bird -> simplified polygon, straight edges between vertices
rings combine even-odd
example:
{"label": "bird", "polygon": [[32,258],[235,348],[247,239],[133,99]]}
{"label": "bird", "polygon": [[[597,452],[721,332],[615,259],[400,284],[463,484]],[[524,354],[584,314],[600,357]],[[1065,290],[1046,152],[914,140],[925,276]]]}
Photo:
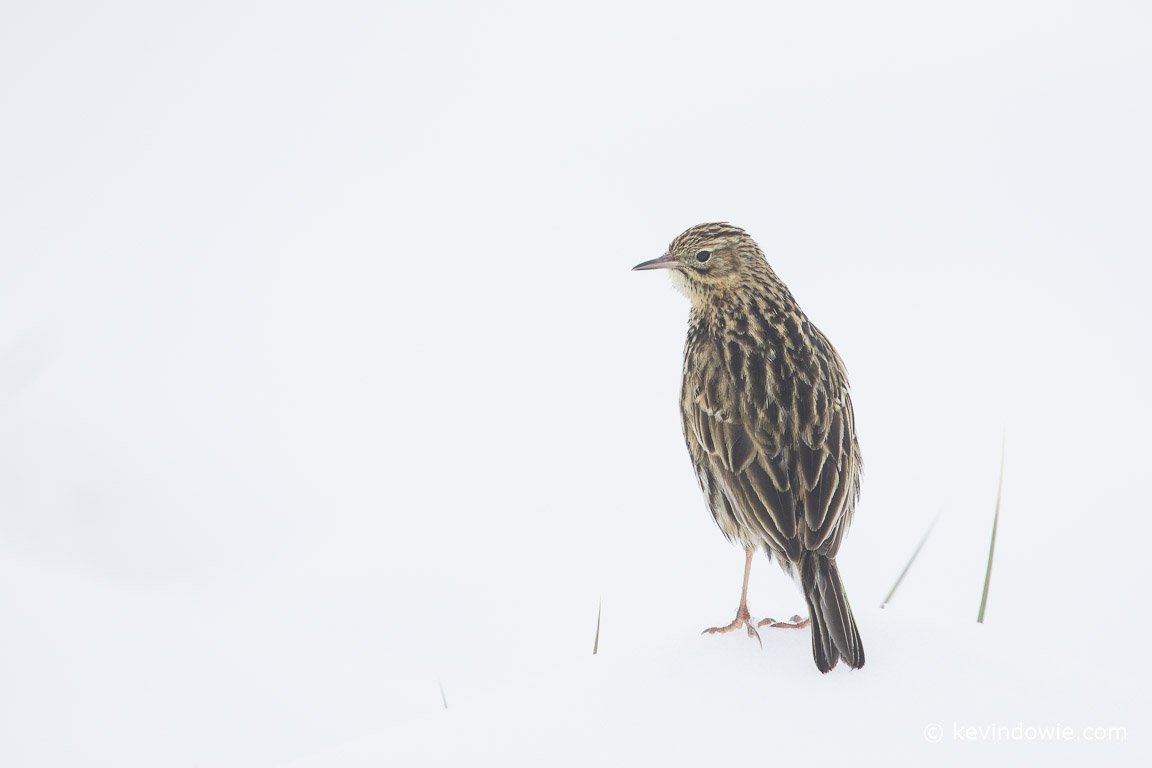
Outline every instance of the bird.
{"label": "bird", "polygon": [[[813,658],[819,671],[826,674],[842,660],[856,670],[865,664],[864,650],[836,560],[859,498],[862,465],[845,363],[824,334],[811,323],[753,238],[742,228],[721,221],[693,226],[676,237],[662,256],[636,265],[633,270],[668,270],[675,286],[691,301],[689,327],[684,350],[680,411],[684,436],[696,477],[712,516],[727,539],[742,546],[745,554],[743,586],[736,618],[729,624],[704,630],[705,635],[744,629],[759,641],[759,627],[811,628]],[[807,604],[809,619],[794,615],[789,621],[755,620],[747,610],[748,582],[754,553],[761,549],[797,582]]]}

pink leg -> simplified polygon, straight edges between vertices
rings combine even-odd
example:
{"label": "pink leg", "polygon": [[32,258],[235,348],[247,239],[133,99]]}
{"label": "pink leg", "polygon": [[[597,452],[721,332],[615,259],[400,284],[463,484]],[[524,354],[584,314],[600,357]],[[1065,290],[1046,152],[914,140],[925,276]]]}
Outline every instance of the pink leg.
{"label": "pink leg", "polygon": [[753,548],[747,548],[743,582],[740,604],[735,619],[729,624],[724,626],[708,628],[701,634],[718,634],[727,633],[745,626],[749,637],[753,637],[760,641],[759,633],[757,631],[755,621],[751,616],[747,607],[747,596],[752,558],[754,552]]}

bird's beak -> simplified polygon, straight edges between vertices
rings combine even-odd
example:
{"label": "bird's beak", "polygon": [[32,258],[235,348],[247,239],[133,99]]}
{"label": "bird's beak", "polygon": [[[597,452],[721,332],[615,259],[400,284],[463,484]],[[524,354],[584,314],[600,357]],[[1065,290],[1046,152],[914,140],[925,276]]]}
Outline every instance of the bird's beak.
{"label": "bird's beak", "polygon": [[661,257],[640,263],[633,267],[633,271],[675,268],[679,266],[679,261],[671,253],[666,253]]}

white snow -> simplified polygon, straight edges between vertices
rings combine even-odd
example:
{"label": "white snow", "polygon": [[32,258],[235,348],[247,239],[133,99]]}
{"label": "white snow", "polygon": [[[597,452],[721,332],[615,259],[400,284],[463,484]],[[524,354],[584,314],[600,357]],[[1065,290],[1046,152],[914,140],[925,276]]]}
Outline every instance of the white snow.
{"label": "white snow", "polygon": [[[893,764],[1145,764],[1150,758],[1147,638],[1150,330],[1152,13],[1123,2],[720,4],[716,5],[362,4],[31,5],[4,11],[0,27],[0,594],[0,766],[302,766],[881,761]],[[698,634],[735,613],[743,560],[711,523],[684,453],[676,407],[687,305],[662,275],[629,272],[688,225],[725,219],[746,227],[848,364],[865,463],[862,503],[840,561],[869,659],[863,671],[816,672],[806,632],[764,630],[763,641]],[[761,559],[753,569],[751,611],[782,619],[803,609],[794,585]],[[1003,441],[1007,448],[1004,496],[986,624],[976,624]],[[940,521],[888,609],[877,607],[936,514]],[[599,655],[590,654],[599,600],[604,601]],[[1060,726],[1077,738],[1026,738]]]}

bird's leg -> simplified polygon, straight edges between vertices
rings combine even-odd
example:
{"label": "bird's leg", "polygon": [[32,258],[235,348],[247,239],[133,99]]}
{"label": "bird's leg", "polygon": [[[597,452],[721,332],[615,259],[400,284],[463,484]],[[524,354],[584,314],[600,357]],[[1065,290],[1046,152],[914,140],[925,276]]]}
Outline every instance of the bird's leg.
{"label": "bird's leg", "polygon": [[742,590],[740,604],[735,619],[727,626],[707,628],[701,634],[716,634],[730,632],[745,626],[748,636],[753,637],[760,641],[759,634],[756,629],[757,625],[747,609],[747,596],[751,565],[754,549],[749,546],[746,550],[746,557]]}

